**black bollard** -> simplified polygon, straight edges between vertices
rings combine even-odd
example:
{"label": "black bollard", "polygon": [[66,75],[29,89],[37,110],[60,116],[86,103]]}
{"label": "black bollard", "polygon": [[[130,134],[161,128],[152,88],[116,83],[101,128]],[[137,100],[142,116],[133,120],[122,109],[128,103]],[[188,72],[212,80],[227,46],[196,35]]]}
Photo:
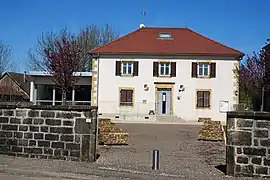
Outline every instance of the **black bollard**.
{"label": "black bollard", "polygon": [[153,150],[153,154],[152,165],[152,169],[154,170],[158,170],[159,168],[159,150]]}

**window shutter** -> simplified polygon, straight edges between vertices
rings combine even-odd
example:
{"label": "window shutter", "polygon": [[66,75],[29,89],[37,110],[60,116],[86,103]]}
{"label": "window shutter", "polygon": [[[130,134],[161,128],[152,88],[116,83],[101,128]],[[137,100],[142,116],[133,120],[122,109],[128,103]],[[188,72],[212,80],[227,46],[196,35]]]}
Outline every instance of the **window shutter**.
{"label": "window shutter", "polygon": [[216,63],[210,63],[210,78],[215,78],[216,76]]}
{"label": "window shutter", "polygon": [[138,76],[138,67],[139,69],[138,64],[139,62],[138,61],[134,61],[133,64],[133,76]]}
{"label": "window shutter", "polygon": [[120,93],[120,103],[126,102],[127,101],[126,98],[127,100],[126,96],[127,98],[126,91],[125,90],[121,90]]}
{"label": "window shutter", "polygon": [[204,107],[210,107],[210,92],[209,91],[205,91],[204,94],[204,98],[203,96],[204,100],[203,98],[204,102]]}
{"label": "window shutter", "polygon": [[192,62],[192,73],[191,74],[192,78],[196,78],[197,76],[197,63],[196,62]]}
{"label": "window shutter", "polygon": [[171,77],[176,77],[176,62],[171,62]]}
{"label": "window shutter", "polygon": [[121,76],[121,61],[116,61],[115,72],[116,77],[117,76]]}
{"label": "window shutter", "polygon": [[203,107],[203,99],[204,101],[203,96],[203,91],[197,91],[197,107]]}
{"label": "window shutter", "polygon": [[131,90],[127,90],[127,101],[125,102],[132,103],[132,99],[133,91]]}
{"label": "window shutter", "polygon": [[154,77],[158,77],[158,70],[159,66],[158,68],[158,62],[153,62],[153,75]]}

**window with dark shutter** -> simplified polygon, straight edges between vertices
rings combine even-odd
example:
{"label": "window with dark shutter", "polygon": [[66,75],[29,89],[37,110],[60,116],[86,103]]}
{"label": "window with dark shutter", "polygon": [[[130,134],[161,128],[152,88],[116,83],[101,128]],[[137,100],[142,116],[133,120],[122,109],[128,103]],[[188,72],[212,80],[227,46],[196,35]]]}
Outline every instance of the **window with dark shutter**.
{"label": "window with dark shutter", "polygon": [[209,108],[210,106],[210,91],[197,91],[197,107],[200,108]]}
{"label": "window with dark shutter", "polygon": [[196,62],[192,62],[192,66],[191,75],[192,78],[196,78],[197,76],[197,63]]}
{"label": "window with dark shutter", "polygon": [[171,62],[171,77],[176,77],[176,62]]}
{"label": "window with dark shutter", "polygon": [[116,61],[115,72],[116,77],[117,76],[121,76],[121,61]]}
{"label": "window with dark shutter", "polygon": [[120,106],[133,106],[133,90],[128,90],[122,89],[120,92]]}
{"label": "window with dark shutter", "polygon": [[216,63],[211,63],[210,66],[210,78],[215,78],[216,76]]}
{"label": "window with dark shutter", "polygon": [[138,65],[139,62],[138,61],[134,61],[133,64],[133,76],[138,76],[139,71],[138,73],[139,70],[137,69],[139,68]]}
{"label": "window with dark shutter", "polygon": [[153,75],[154,77],[158,77],[159,66],[158,62],[153,62]]}

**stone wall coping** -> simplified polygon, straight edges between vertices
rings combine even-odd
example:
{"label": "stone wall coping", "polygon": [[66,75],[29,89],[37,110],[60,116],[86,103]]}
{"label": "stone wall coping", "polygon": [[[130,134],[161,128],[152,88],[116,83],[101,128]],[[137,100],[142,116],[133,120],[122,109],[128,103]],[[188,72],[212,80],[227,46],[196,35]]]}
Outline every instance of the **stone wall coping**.
{"label": "stone wall coping", "polygon": [[26,109],[41,110],[53,110],[70,111],[86,111],[93,110],[93,109],[97,110],[97,106],[81,105],[69,105],[65,106],[61,105],[54,106],[50,105],[41,105],[23,104],[4,104],[0,103],[0,109],[11,109],[22,108]]}
{"label": "stone wall coping", "polygon": [[231,111],[227,112],[227,117],[230,118],[243,118],[247,119],[262,120],[269,120],[270,122],[270,112],[266,112],[254,111]]}

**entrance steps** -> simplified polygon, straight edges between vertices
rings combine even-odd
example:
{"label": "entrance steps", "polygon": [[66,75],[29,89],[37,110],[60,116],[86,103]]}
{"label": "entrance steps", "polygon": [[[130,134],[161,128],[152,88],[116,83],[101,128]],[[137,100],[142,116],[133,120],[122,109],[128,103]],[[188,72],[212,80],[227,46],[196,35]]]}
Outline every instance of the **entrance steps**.
{"label": "entrance steps", "polygon": [[156,115],[156,122],[173,123],[181,123],[179,122],[183,123],[186,121],[181,118],[174,115]]}

